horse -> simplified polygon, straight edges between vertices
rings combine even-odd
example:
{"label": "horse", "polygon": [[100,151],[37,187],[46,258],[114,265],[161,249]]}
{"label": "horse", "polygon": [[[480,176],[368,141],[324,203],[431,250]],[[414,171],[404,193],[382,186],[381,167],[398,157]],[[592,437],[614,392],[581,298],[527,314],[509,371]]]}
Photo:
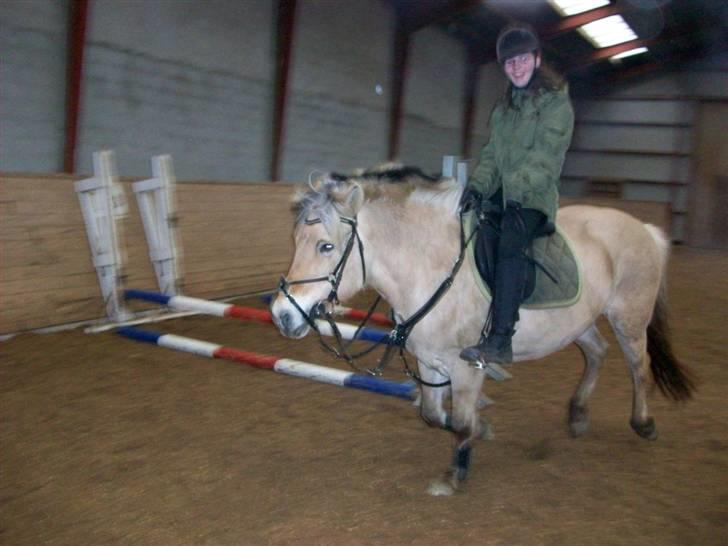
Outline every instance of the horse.
{"label": "horse", "polygon": [[[338,299],[344,302],[366,287],[376,290],[389,304],[398,324],[417,312],[450,272],[461,245],[459,206],[463,187],[451,178],[428,177],[417,168],[388,165],[349,175],[325,174],[299,187],[294,197],[294,253],[291,265],[271,306],[274,323],[286,338],[303,338],[310,330],[313,311]],[[550,309],[522,309],[513,340],[514,362],[539,359],[574,342],[584,356],[584,372],[568,404],[567,420],[571,436],[581,436],[588,430],[588,400],[595,386],[608,347],[595,322],[605,315],[619,342],[631,375],[633,390],[630,424],[635,433],[649,441],[658,438],[655,422],[648,410],[646,391],[650,370],[656,384],[665,396],[676,401],[689,399],[694,388],[689,370],[676,359],[670,343],[666,312],[666,283],[669,242],[660,229],[615,209],[573,204],[558,211],[558,225],[567,237],[583,271],[580,299],[570,306]],[[467,477],[474,440],[491,435],[489,425],[478,413],[485,373],[459,358],[461,349],[478,341],[490,302],[480,293],[471,267],[461,267],[447,292],[411,331],[405,349],[416,357],[421,381],[420,416],[429,425],[451,431],[455,437],[453,461],[442,477],[431,482],[427,492],[434,495],[452,495]]]}

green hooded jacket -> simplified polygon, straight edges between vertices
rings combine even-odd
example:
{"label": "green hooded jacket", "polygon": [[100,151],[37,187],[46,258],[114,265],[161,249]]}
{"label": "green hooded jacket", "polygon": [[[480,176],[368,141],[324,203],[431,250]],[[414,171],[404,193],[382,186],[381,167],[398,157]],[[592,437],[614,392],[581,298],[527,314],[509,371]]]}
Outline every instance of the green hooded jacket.
{"label": "green hooded jacket", "polygon": [[490,120],[490,139],[481,152],[479,162],[468,181],[468,187],[477,190],[486,198],[492,196],[499,188],[503,188],[504,201],[511,200],[518,202],[525,208],[541,210],[551,222],[555,221],[559,195],[560,176],[566,152],[570,144],[574,122],[574,115],[568,92],[568,87],[564,85],[557,89],[542,88],[534,90],[510,89],[510,102],[507,96],[499,100],[493,110]]}

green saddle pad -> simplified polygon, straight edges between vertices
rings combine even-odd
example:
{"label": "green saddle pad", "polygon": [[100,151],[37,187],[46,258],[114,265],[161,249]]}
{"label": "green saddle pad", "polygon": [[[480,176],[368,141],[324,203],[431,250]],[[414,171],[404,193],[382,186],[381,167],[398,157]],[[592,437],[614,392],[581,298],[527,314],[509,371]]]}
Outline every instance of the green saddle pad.
{"label": "green saddle pad", "polygon": [[[532,244],[533,258],[547,270],[558,282],[554,282],[539,266],[535,267],[535,287],[533,292],[521,306],[528,309],[540,309],[570,306],[578,301],[581,293],[581,265],[572,251],[570,242],[559,226],[551,236],[537,238]],[[468,261],[482,294],[489,300],[491,299],[490,290],[479,274],[475,258],[475,243],[468,246]],[[475,216],[472,212],[464,216],[464,226],[466,234],[470,234],[475,224]]]}

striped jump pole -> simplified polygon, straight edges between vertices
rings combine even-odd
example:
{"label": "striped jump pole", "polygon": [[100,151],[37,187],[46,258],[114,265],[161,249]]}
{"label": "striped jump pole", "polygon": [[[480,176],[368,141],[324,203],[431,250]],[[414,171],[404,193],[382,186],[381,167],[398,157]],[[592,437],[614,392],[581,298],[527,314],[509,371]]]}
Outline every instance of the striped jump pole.
{"label": "striped jump pole", "polygon": [[[361,321],[367,317],[368,312],[363,310],[356,309],[343,306],[336,306],[335,313],[348,319]],[[388,316],[383,313],[372,313],[368,320],[372,323],[387,327],[395,326],[393,322]]]}
{"label": "striped jump pole", "polygon": [[116,330],[119,335],[139,341],[155,344],[159,346],[211,358],[227,360],[274,371],[280,373],[344,387],[354,388],[410,400],[415,398],[417,391],[414,382],[395,382],[300,361],[244,351],[190,338],[169,334],[165,334],[129,327],[123,327]]}
{"label": "striped jump pole", "polygon": [[[125,291],[125,299],[141,300],[164,305],[179,311],[193,311],[208,315],[233,318],[244,320],[250,320],[267,323],[273,323],[270,312],[263,310],[184,296],[169,296],[155,292],[129,289]],[[354,339],[355,333],[358,340],[380,343],[387,343],[389,339],[389,332],[368,328],[362,328],[356,335],[357,327],[349,324],[337,323],[338,328],[343,338],[348,340]],[[315,320],[321,334],[331,336],[333,335],[332,328],[327,322],[320,320]]]}
{"label": "striped jump pole", "polygon": [[[336,306],[334,312],[338,315],[348,319],[361,321],[367,317],[368,311],[342,306]],[[391,328],[394,324],[392,320],[384,313],[372,313],[368,320],[372,323]],[[271,295],[262,296],[263,301],[270,304],[274,297]]]}

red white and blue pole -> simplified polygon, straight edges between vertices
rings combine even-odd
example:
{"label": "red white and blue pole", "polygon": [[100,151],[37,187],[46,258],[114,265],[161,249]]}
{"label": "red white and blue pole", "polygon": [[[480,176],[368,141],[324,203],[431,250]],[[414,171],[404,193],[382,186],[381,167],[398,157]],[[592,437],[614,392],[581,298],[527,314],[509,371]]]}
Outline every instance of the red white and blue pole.
{"label": "red white and blue pole", "polygon": [[[168,296],[161,293],[133,289],[125,291],[125,298],[157,303],[179,311],[193,311],[208,315],[233,318],[244,320],[252,320],[267,323],[273,323],[270,311],[240,306],[184,296]],[[357,327],[349,324],[337,323],[336,324],[344,340],[354,339],[355,333],[358,340],[380,343],[386,343],[389,339],[389,332],[368,328],[362,328],[357,335]],[[317,320],[316,323],[322,335],[334,335],[330,326],[326,321]]]}
{"label": "red white and blue pole", "polygon": [[[368,317],[368,322],[390,328],[394,326],[393,322],[386,314],[377,312],[373,313],[370,316],[368,311],[337,305],[334,310],[337,315],[348,319],[361,321]],[[269,304],[270,304],[274,297],[274,295],[262,296],[262,300]]]}
{"label": "red white and blue pole", "polygon": [[354,388],[410,400],[414,399],[416,392],[416,385],[412,382],[396,382],[291,359],[275,357],[226,347],[208,342],[170,334],[165,334],[129,327],[123,327],[116,330],[118,334],[133,339],[180,351],[188,352],[205,357],[232,361],[274,371],[280,373],[344,387]]}

